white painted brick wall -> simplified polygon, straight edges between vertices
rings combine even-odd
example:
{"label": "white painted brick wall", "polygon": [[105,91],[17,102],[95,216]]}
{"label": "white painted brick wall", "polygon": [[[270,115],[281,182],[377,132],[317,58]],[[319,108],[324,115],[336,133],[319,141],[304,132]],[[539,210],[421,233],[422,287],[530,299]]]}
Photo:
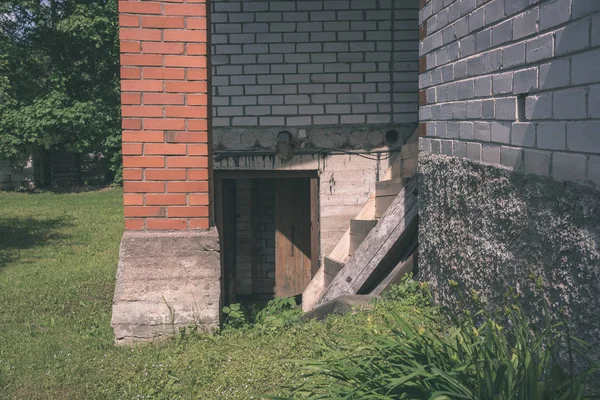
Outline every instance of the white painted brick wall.
{"label": "white painted brick wall", "polygon": [[415,123],[418,117],[418,0],[333,0],[307,1],[213,0],[211,4],[212,32],[212,54],[213,126],[291,126],[321,124],[393,123]]}
{"label": "white painted brick wall", "polygon": [[[427,92],[427,105],[420,107],[420,120],[426,123],[426,137],[421,139],[423,149],[499,164],[520,171],[562,179],[600,184],[600,27],[600,0],[429,0],[419,12],[419,24],[426,24],[427,36],[420,42],[419,55],[427,61],[426,70],[419,75],[419,88]],[[465,122],[473,123],[473,137],[467,132]],[[457,44],[459,49],[458,54],[444,51]],[[476,147],[475,143],[482,144],[481,151]]]}

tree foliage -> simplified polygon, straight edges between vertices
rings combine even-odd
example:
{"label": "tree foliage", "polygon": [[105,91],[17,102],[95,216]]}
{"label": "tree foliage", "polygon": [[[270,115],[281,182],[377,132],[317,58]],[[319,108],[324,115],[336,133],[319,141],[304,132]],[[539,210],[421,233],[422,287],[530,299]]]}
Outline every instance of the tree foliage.
{"label": "tree foliage", "polygon": [[98,152],[109,158],[112,168],[115,173],[120,164],[119,92],[118,33],[117,0],[5,0],[0,6],[0,113],[0,158],[18,157],[30,145],[37,145],[49,150],[61,150],[81,152]]}

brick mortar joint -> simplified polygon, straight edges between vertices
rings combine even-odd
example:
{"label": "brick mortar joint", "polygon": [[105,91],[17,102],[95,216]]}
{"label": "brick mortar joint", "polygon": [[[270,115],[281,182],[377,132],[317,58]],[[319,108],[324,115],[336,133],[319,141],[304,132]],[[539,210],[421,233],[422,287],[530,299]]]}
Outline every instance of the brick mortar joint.
{"label": "brick mortar joint", "polygon": [[[468,76],[464,78],[454,79],[449,82],[442,82],[438,84],[423,87],[423,89],[440,86],[445,84],[458,82],[458,83],[483,77],[512,72],[519,72],[528,69],[537,68],[555,61],[568,60],[575,56],[584,54],[600,49],[600,45],[590,46],[574,52],[563,55],[550,57],[533,62],[526,62],[522,65],[512,66],[505,69],[501,65],[501,69],[478,75]],[[430,73],[439,69],[441,70],[445,67],[461,62],[477,58],[489,52],[500,50],[498,49],[509,47],[510,45],[519,44],[520,42],[512,43],[508,46],[505,45],[494,48],[492,50],[488,49],[482,52],[471,55],[465,58],[458,58],[457,60],[426,70],[425,73]],[[589,86],[589,84],[569,84],[567,87]],[[555,91],[560,88],[552,88],[548,89],[542,89],[538,92]]]}
{"label": "brick mortar joint", "polygon": [[[502,24],[502,23],[519,15],[538,8],[540,3],[534,3],[522,9],[515,13],[508,15],[507,16],[505,11],[504,14],[503,19],[499,20],[500,22],[497,21],[493,22],[494,26]],[[472,10],[466,14],[462,15],[457,19],[431,32],[428,36],[435,33],[439,32],[450,25],[463,18],[467,18],[471,15],[485,8],[488,3],[485,3]],[[476,32],[480,32],[493,25],[484,25],[484,26],[473,31],[470,31],[469,34]],[[455,2],[437,11],[439,13],[450,8]],[[423,22],[425,23],[429,21],[438,14],[433,14]]]}
{"label": "brick mortar joint", "polygon": [[419,136],[423,139],[434,140],[441,140],[465,143],[471,143],[485,145],[489,145],[495,147],[503,147],[517,149],[525,151],[525,150],[548,153],[554,153],[575,155],[584,157],[588,159],[591,158],[600,158],[600,154],[596,153],[588,153],[566,149],[548,149],[514,144],[502,142],[471,139],[465,139],[457,137],[444,137],[423,135],[425,136]]}
{"label": "brick mortar joint", "polygon": [[[494,162],[486,162],[481,159],[477,160],[467,156],[455,155],[453,151],[451,156],[498,167],[523,173],[530,173],[535,175],[539,175],[527,170],[524,163],[527,152],[545,154],[549,156],[548,174],[541,175],[565,181],[569,181],[569,179],[564,179],[556,178],[555,163],[555,156],[566,155],[581,157],[584,159],[584,170],[582,171],[586,179],[582,180],[576,180],[577,183],[596,188],[600,187],[600,182],[596,183],[592,182],[590,164],[594,158],[600,162],[600,155],[596,154],[585,154],[563,150],[539,149],[503,143],[480,142],[473,140],[468,140],[457,138],[445,138],[426,136],[421,139],[429,141],[450,142],[454,145],[455,143],[474,144],[480,144],[481,146],[488,145],[498,150],[502,148],[519,151],[519,166],[513,167]],[[430,149],[421,149],[419,152],[434,154],[447,154],[440,152],[436,152]]]}
{"label": "brick mortar joint", "polygon": [[[517,44],[524,41],[551,33],[555,33],[560,30],[574,23],[600,15],[600,11],[594,13],[581,16],[551,27],[520,38],[516,42],[513,40],[509,41],[510,45]],[[469,30],[467,34],[461,37],[457,37],[452,41],[441,45],[441,46],[433,48],[422,56],[430,54],[434,51],[461,41],[461,40],[470,36],[475,36],[479,33],[497,27],[510,20],[512,20],[526,11],[522,10],[517,13],[506,16],[502,19],[491,24],[483,26],[472,31]],[[425,39],[435,34],[440,32],[449,26],[475,12],[485,6],[481,6],[464,16],[430,33],[426,34]],[[527,7],[528,11],[534,10],[540,4]],[[509,43],[505,43],[497,47],[505,47]],[[430,18],[423,23],[426,24]]]}

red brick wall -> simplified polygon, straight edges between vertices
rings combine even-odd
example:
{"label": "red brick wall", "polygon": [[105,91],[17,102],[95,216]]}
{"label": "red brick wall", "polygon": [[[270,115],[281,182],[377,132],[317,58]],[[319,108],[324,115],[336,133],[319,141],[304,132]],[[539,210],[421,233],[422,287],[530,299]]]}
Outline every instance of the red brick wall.
{"label": "red brick wall", "polygon": [[172,230],[205,229],[209,228],[209,168],[207,56],[207,0],[173,0],[155,1],[119,0],[120,24],[121,72],[125,223],[127,230]]}

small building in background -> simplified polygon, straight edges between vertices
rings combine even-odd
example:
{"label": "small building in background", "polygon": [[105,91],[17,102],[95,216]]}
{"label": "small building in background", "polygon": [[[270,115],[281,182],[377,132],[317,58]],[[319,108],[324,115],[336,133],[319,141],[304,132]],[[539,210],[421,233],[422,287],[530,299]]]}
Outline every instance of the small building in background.
{"label": "small building in background", "polygon": [[8,160],[0,160],[0,191],[27,190],[50,188],[72,188],[84,185],[99,186],[109,182],[109,175],[106,160],[101,154],[82,154],[74,152],[60,151],[49,151],[36,147],[31,147],[30,151],[19,158]]}

